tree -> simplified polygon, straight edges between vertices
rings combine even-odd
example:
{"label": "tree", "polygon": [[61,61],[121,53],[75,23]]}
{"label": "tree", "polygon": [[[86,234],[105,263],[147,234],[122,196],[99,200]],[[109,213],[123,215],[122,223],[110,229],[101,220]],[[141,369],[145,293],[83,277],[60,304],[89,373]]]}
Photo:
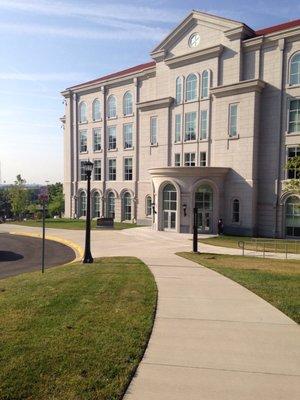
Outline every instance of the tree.
{"label": "tree", "polygon": [[23,178],[22,180],[21,174],[17,175],[16,180],[13,186],[8,190],[9,192],[9,199],[10,197],[12,211],[15,217],[19,219],[21,219],[23,214],[26,212],[28,204],[28,194],[27,190],[25,186],[26,182]]}
{"label": "tree", "polygon": [[62,183],[54,183],[56,184],[48,185],[49,203],[48,207],[48,211],[51,216],[57,215],[61,216],[61,215],[64,211],[64,202],[63,187]]}
{"label": "tree", "polygon": [[0,189],[0,217],[5,217],[3,216],[10,217],[11,213],[11,203],[8,189],[4,188],[2,189]]}
{"label": "tree", "polygon": [[284,191],[287,191],[295,193],[300,194],[300,156],[296,156],[289,159],[286,164],[286,170],[292,170],[295,172],[294,174],[296,178],[293,179],[289,179],[289,180],[285,182]]}

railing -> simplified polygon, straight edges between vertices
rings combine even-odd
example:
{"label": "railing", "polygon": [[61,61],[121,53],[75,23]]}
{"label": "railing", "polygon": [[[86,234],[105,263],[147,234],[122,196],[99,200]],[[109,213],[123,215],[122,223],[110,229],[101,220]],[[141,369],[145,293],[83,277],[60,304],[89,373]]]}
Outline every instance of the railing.
{"label": "railing", "polygon": [[265,239],[258,239],[254,238],[247,241],[239,241],[238,246],[242,251],[242,255],[245,256],[245,250],[252,251],[256,253],[262,253],[264,259],[267,253],[273,253],[277,254],[278,253],[285,254],[285,258],[288,258],[288,254],[300,254],[300,240],[287,240]]}

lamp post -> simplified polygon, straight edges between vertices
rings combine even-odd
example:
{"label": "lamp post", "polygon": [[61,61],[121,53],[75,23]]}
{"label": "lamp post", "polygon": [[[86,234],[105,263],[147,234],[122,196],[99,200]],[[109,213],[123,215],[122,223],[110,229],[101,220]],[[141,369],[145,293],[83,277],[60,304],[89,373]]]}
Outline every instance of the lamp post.
{"label": "lamp post", "polygon": [[85,250],[84,254],[83,263],[93,263],[93,259],[90,248],[91,225],[90,210],[90,184],[92,171],[93,167],[93,163],[89,161],[88,161],[84,164],[85,168],[85,172],[87,180],[87,194],[86,215],[86,229],[85,246]]}

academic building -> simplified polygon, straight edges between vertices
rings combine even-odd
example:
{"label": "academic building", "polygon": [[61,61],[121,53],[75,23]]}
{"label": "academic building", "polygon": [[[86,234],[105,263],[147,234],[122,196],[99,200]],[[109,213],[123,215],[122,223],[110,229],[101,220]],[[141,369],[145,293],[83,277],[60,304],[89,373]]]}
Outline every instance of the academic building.
{"label": "academic building", "polygon": [[72,218],[85,217],[87,204],[86,181],[84,164],[88,159],[94,163],[91,186],[91,206],[93,219],[101,216],[112,217],[117,221],[136,222],[142,225],[151,225],[154,229],[186,233],[192,232],[194,207],[198,209],[198,227],[200,233],[217,233],[218,219],[223,218],[225,233],[274,237],[300,237],[300,195],[286,189],[287,181],[300,178],[297,169],[286,169],[287,160],[300,154],[300,19],[256,31],[243,23],[193,10],[151,53],[152,61],[69,88],[62,92],[65,99],[65,114],[62,120],[64,127],[64,174],[65,216]]}

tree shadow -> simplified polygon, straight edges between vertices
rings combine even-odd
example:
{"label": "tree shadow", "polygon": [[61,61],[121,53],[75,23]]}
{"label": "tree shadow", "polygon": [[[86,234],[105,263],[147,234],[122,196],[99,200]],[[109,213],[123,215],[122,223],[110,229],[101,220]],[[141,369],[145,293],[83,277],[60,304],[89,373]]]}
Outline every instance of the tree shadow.
{"label": "tree shadow", "polygon": [[25,258],[22,255],[14,252],[8,251],[0,251],[0,262],[16,261]]}

